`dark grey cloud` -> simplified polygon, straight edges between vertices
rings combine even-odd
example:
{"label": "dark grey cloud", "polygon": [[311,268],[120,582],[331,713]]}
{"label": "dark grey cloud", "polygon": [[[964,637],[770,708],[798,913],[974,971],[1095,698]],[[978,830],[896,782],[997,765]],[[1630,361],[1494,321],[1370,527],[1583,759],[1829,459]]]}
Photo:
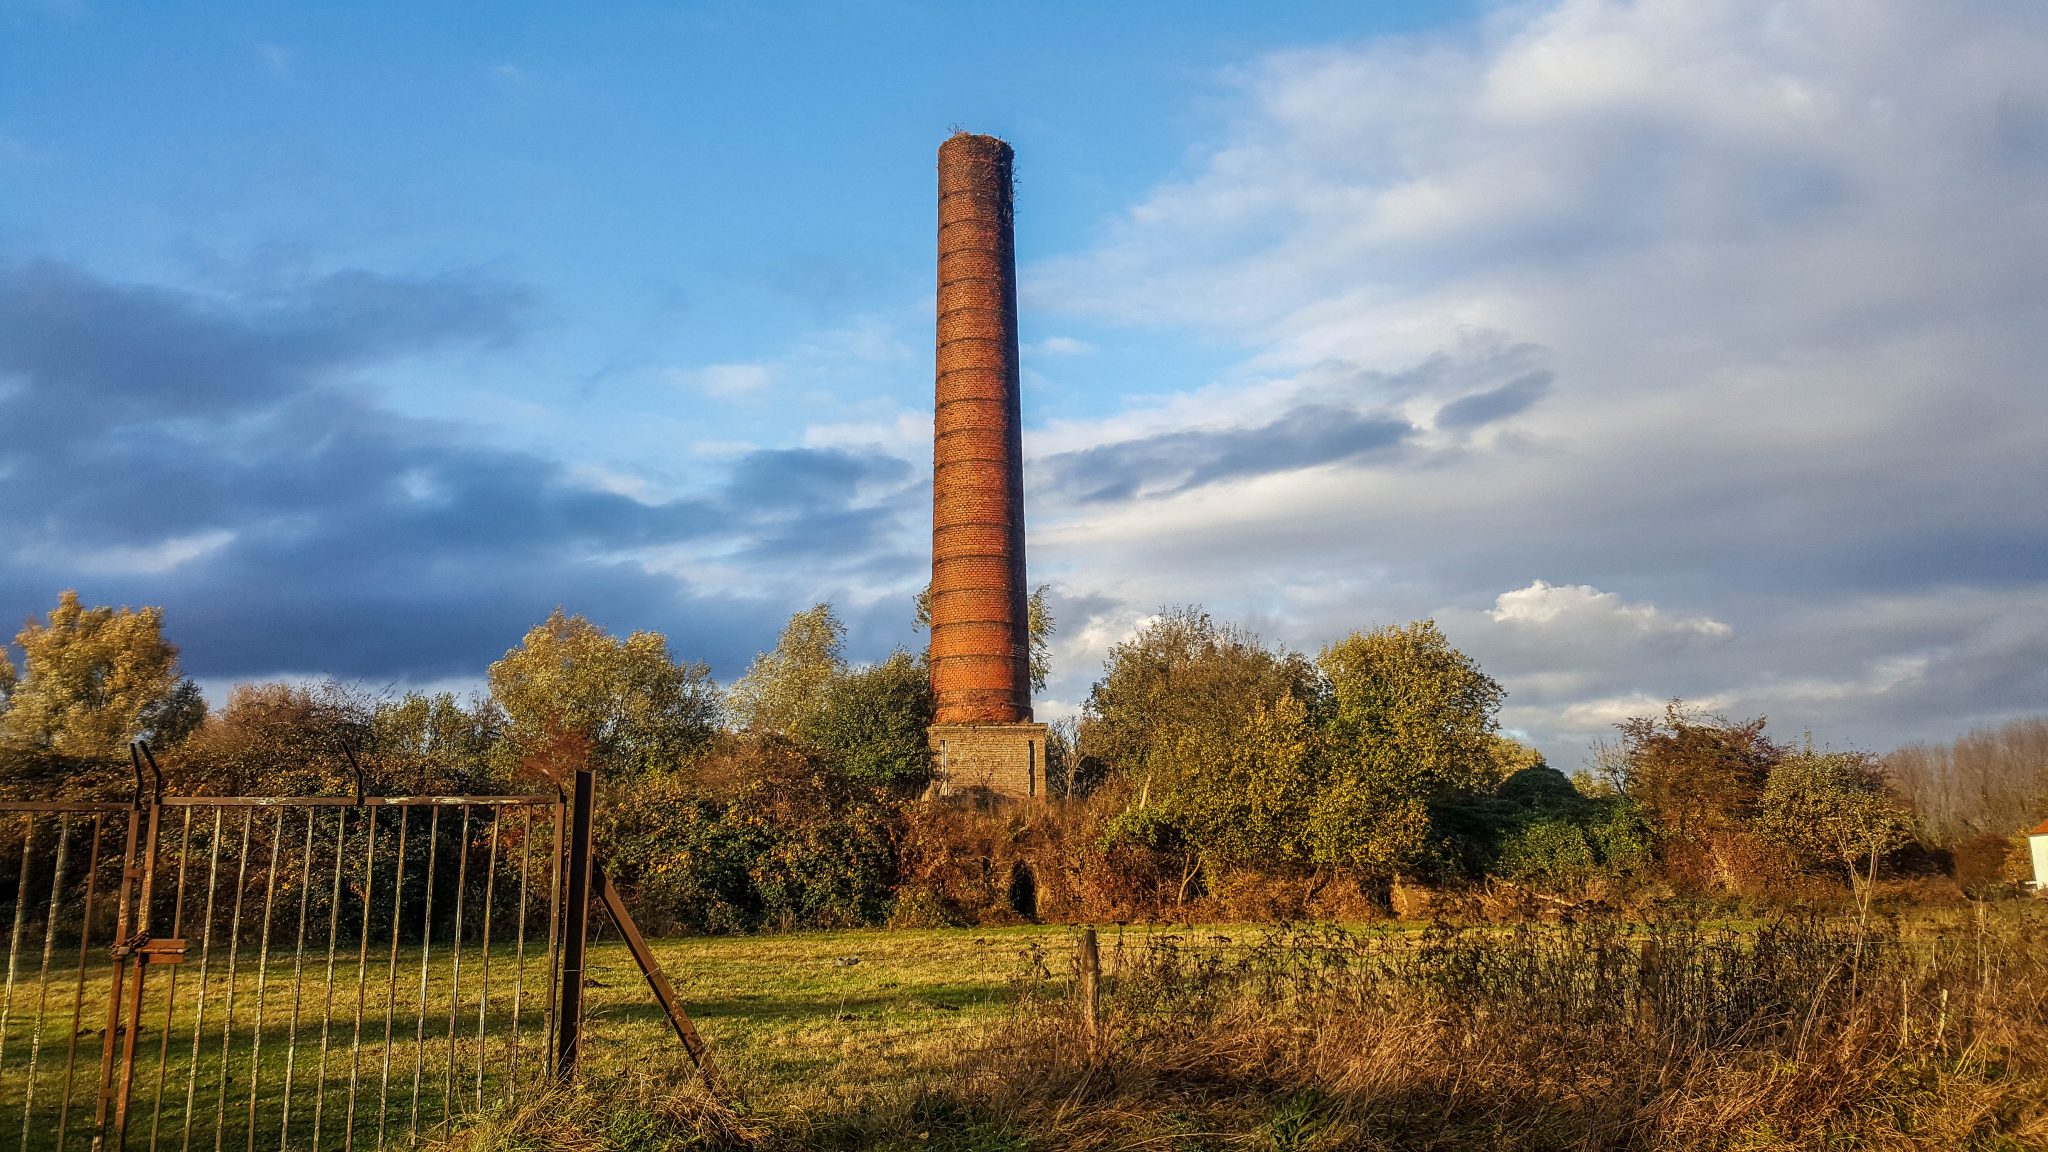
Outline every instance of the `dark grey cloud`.
{"label": "dark grey cloud", "polygon": [[110,284],[65,264],[45,260],[0,271],[0,370],[35,382],[27,397],[14,399],[16,428],[44,440],[90,434],[142,420],[177,417],[201,419],[283,399],[333,371],[458,342],[511,340],[519,330],[525,295],[509,287],[455,277],[404,279],[347,271],[316,277],[266,299],[231,309],[187,294],[154,287]]}
{"label": "dark grey cloud", "polygon": [[1540,400],[1552,385],[1552,374],[1545,370],[1529,373],[1496,388],[1463,397],[1447,404],[1437,413],[1436,423],[1441,428],[1464,429],[1482,426],[1522,412]]}
{"label": "dark grey cloud", "polygon": [[459,346],[507,345],[519,339],[529,301],[516,288],[458,277],[394,278],[359,272],[333,274],[252,298],[217,299],[166,289],[112,283],[47,260],[0,272],[0,462],[0,612],[17,619],[46,610],[62,587],[77,587],[89,601],[161,604],[191,673],[216,680],[297,671],[399,681],[475,675],[558,603],[616,629],[659,628],[678,652],[736,670],[791,607],[697,585],[646,560],[677,545],[774,559],[788,566],[827,572],[902,567],[891,527],[921,500],[910,465],[892,457],[831,448],[749,453],[704,495],[648,502],[592,485],[552,458],[483,443],[466,427],[396,415],[351,381],[403,357]]}
{"label": "dark grey cloud", "polygon": [[1396,448],[1416,429],[1398,416],[1362,412],[1336,404],[1301,403],[1272,422],[1249,427],[1176,431],[1051,455],[1038,463],[1051,488],[1073,500],[1091,502],[1129,499],[1141,493],[1160,494],[1184,491],[1223,480],[1357,459]]}

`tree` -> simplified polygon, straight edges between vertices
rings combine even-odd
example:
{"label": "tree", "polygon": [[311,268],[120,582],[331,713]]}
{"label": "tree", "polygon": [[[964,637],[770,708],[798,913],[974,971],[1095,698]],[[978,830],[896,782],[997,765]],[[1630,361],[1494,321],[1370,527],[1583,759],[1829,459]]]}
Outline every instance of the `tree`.
{"label": "tree", "polygon": [[1051,668],[1050,638],[1056,630],[1056,622],[1047,602],[1048,585],[1041,584],[1033,590],[1027,600],[1028,670],[1033,690],[1041,692],[1045,689]]}
{"label": "tree", "polygon": [[840,771],[790,740],[776,734],[720,733],[685,773],[652,773],[630,788],[618,789],[599,808],[597,837],[606,848],[608,872],[630,900],[642,926],[651,931],[725,932],[877,924],[886,916],[895,872],[891,812],[870,789],[853,786]]}
{"label": "tree", "polygon": [[1548,769],[1547,760],[1539,750],[1506,736],[1495,734],[1491,744],[1495,776],[1502,781],[1507,781],[1518,773],[1531,769]]}
{"label": "tree", "polygon": [[1910,826],[1886,786],[1884,771],[1874,756],[1864,752],[1815,750],[1810,735],[1802,748],[1782,757],[1769,771],[1756,816],[1756,829],[1765,840],[1788,850],[1802,865],[1845,868],[1852,888],[1858,886],[1860,868],[1866,866],[1874,872],[1877,859],[1910,840]]}
{"label": "tree", "polygon": [[207,703],[197,684],[189,678],[182,678],[174,686],[170,693],[145,707],[140,717],[145,737],[154,748],[175,747],[203,724],[207,716]]}
{"label": "tree", "polygon": [[1111,647],[1102,678],[1092,686],[1078,734],[1079,755],[1138,780],[1157,775],[1156,787],[1169,787],[1189,755],[1207,756],[1230,745],[1260,706],[1272,708],[1289,695],[1312,714],[1323,690],[1314,667],[1300,654],[1266,648],[1255,635],[1235,626],[1218,624],[1199,606],[1168,608],[1144,624],[1131,639]]}
{"label": "tree", "polygon": [[1318,784],[1313,758],[1318,741],[1305,706],[1288,693],[1269,706],[1259,701],[1229,746],[1212,756],[1182,759],[1199,767],[1176,782],[1167,802],[1207,864],[1272,868],[1301,864],[1308,858],[1305,832]]}
{"label": "tree", "polygon": [[[333,681],[314,685],[277,682],[235,684],[225,704],[184,741],[179,756],[165,763],[177,790],[189,794],[242,795],[348,795],[354,788],[353,754],[367,771],[376,769],[367,752],[373,710],[369,699]],[[371,779],[368,791],[385,792],[381,779]]]}
{"label": "tree", "polygon": [[927,732],[933,708],[929,671],[924,663],[900,648],[879,664],[839,675],[827,687],[822,705],[797,723],[795,736],[833,758],[849,780],[855,783],[900,790],[922,785],[931,775]]}
{"label": "tree", "polygon": [[1718,874],[1724,883],[1744,881],[1736,849],[1756,811],[1772,768],[1785,752],[1765,735],[1765,718],[1736,722],[1687,708],[1682,701],[1672,700],[1661,717],[1634,717],[1620,724],[1621,745],[1611,764],[1618,790],[1638,804],[1655,837],[1664,868],[1675,878],[1697,883]]}
{"label": "tree", "polygon": [[[0,734],[40,751],[75,757],[113,757],[129,742],[152,734],[150,724],[181,689],[176,647],[163,638],[161,608],[84,607],[75,591],[66,590],[43,624],[31,620],[15,638],[25,660],[19,677],[8,661],[7,709],[0,717]],[[189,719],[189,705],[180,705],[178,720]]]}
{"label": "tree", "polygon": [[491,757],[507,725],[504,711],[490,698],[472,699],[467,707],[451,693],[427,694],[409,691],[397,700],[379,700],[369,718],[368,755],[379,775],[415,792],[488,792],[501,774]]}
{"label": "tree", "polygon": [[487,670],[492,695],[505,717],[504,739],[497,749],[502,763],[516,764],[546,755],[566,739],[584,743],[594,764],[610,774],[633,776],[652,768],[671,767],[705,742],[716,729],[720,710],[719,695],[707,664],[672,661],[663,635],[643,630],[618,639],[586,619],[557,609]]}
{"label": "tree", "polygon": [[746,673],[731,689],[729,705],[733,718],[741,728],[761,732],[793,733],[824,706],[831,684],[844,673],[846,667],[842,653],[845,630],[828,603],[820,603],[791,617],[773,650],[758,654]]}
{"label": "tree", "polygon": [[1942,745],[1910,744],[1886,754],[1882,764],[1895,787],[1909,800],[1924,833],[1931,844],[1954,849],[1967,841],[2006,837],[2029,827],[2048,814],[2048,716],[2014,720],[1994,728],[1978,729]]}
{"label": "tree", "polygon": [[1077,732],[1074,771],[1085,776],[1116,775],[1127,806],[1104,826],[1104,843],[1145,852],[1178,870],[1177,901],[1184,902],[1203,871],[1238,866],[1283,868],[1300,861],[1302,815],[1314,786],[1312,706],[1322,691],[1313,666],[1297,653],[1268,649],[1249,631],[1217,623],[1198,606],[1166,609],[1111,651],[1102,678],[1093,686]]}
{"label": "tree", "polygon": [[[1043,691],[1048,679],[1051,665],[1050,638],[1056,631],[1056,621],[1050,610],[1048,600],[1049,585],[1041,584],[1032,591],[1027,600],[1028,669],[1033,691]],[[929,584],[914,597],[914,625],[920,630],[929,628],[931,623],[931,591]]]}
{"label": "tree", "polygon": [[1496,716],[1505,691],[1471,659],[1451,646],[1432,619],[1358,632],[1321,651],[1317,662],[1330,687],[1327,781],[1309,813],[1309,837],[1315,859],[1383,878],[1421,863],[1432,841],[1431,805],[1487,791],[1499,782],[1502,765],[1495,737]]}

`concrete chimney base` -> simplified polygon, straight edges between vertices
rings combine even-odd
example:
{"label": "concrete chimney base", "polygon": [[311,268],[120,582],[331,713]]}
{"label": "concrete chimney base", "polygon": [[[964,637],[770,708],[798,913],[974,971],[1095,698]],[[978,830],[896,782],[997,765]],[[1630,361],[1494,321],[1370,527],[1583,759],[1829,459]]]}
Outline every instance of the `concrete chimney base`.
{"label": "concrete chimney base", "polygon": [[978,795],[1026,801],[1042,800],[1046,795],[1045,756],[1047,725],[1039,723],[961,724],[935,725],[927,730],[934,762],[936,791],[941,795]]}

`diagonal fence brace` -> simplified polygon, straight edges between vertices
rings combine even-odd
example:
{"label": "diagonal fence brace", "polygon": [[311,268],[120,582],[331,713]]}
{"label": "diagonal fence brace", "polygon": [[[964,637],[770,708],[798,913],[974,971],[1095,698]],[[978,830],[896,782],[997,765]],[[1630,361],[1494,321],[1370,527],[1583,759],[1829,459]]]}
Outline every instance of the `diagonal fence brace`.
{"label": "diagonal fence brace", "polygon": [[601,861],[593,861],[592,873],[599,900],[633,956],[688,1054],[698,1070],[707,1090],[715,1097],[722,1095],[719,1080],[708,1045],[691,1021],[661,966],[643,938]]}

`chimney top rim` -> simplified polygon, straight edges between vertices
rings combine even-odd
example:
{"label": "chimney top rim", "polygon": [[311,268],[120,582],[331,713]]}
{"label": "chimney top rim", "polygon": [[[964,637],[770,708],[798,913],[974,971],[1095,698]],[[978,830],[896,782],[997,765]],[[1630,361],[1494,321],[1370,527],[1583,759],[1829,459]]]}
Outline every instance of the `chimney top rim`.
{"label": "chimney top rim", "polygon": [[963,130],[955,130],[940,146],[939,150],[942,155],[949,150],[967,148],[992,151],[1005,156],[1013,154],[1013,147],[1006,141],[993,135],[974,133]]}

